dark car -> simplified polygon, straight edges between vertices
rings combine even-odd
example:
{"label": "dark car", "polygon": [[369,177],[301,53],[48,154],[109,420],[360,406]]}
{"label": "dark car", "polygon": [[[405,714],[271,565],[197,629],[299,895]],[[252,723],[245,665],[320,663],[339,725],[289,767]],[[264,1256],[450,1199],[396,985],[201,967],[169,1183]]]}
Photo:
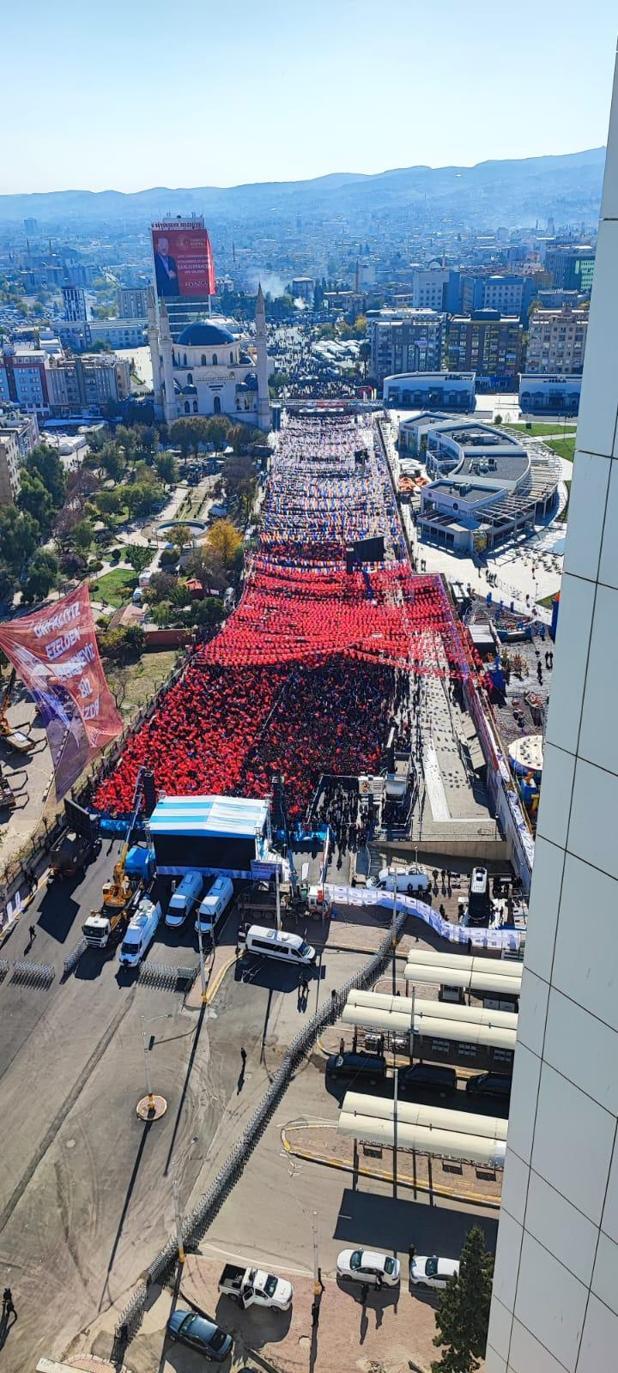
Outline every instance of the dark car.
{"label": "dark car", "polygon": [[357,1053],[351,1051],[333,1055],[328,1058],[326,1068],[326,1077],[332,1079],[344,1079],[364,1085],[374,1086],[383,1084],[386,1078],[386,1060],[381,1054]]}
{"label": "dark car", "polygon": [[483,1073],[469,1078],[466,1084],[466,1092],[469,1096],[479,1098],[492,1098],[508,1103],[510,1099],[512,1081],[511,1076],[493,1073]]}
{"label": "dark car", "polygon": [[221,1363],[226,1359],[232,1348],[233,1341],[231,1336],[210,1320],[193,1312],[176,1309],[168,1321],[168,1332],[170,1337],[205,1355],[213,1361]]}
{"label": "dark car", "polygon": [[446,1066],[420,1063],[401,1070],[398,1075],[398,1096],[402,1099],[414,1099],[418,1096],[428,1094],[444,1097],[449,1096],[457,1090],[457,1076],[454,1068]]}

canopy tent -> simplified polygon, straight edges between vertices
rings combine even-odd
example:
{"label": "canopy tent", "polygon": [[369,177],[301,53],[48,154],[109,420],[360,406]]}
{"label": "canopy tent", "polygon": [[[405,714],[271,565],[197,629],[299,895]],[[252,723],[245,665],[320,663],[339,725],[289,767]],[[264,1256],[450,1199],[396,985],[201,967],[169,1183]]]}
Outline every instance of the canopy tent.
{"label": "canopy tent", "polygon": [[398,1148],[417,1150],[435,1156],[467,1161],[493,1168],[503,1166],[506,1150],[506,1136],[507,1122],[494,1118],[398,1102],[396,1117],[394,1101],[347,1092],[339,1118],[337,1130],[345,1136],[392,1148],[396,1142]]}

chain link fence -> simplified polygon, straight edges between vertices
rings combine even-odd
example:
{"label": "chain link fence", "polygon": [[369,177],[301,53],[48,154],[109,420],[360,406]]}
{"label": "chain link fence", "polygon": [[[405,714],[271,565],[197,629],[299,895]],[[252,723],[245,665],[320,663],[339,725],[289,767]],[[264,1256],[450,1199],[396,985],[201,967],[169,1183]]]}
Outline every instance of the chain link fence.
{"label": "chain link fence", "polygon": [[[330,1002],[320,1008],[295,1037],[261,1101],[253,1113],[239,1139],[232,1148],[228,1158],[198,1202],[183,1220],[182,1233],[185,1246],[201,1240],[237,1181],[299,1064],[326,1025],[335,1021],[342,1011],[350,991],[371,986],[383,970],[393,950],[392,930],[388,932],[375,955],[337,991],[332,993]],[[146,1271],[146,1280],[137,1288],[120,1317],[116,1329],[116,1340],[125,1343],[138,1329],[146,1305],[149,1285],[164,1280],[173,1267],[177,1253],[177,1239],[171,1236]],[[402,912],[397,919],[395,929],[395,943],[399,940],[407,921],[407,912]]]}

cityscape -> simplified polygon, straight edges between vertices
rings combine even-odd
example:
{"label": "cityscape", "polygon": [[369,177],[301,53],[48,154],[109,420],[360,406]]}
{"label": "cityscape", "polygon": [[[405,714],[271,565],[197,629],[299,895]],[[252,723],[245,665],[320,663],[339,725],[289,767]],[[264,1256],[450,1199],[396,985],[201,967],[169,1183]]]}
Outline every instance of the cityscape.
{"label": "cityscape", "polygon": [[[616,949],[616,538],[618,435],[618,62],[610,95],[616,19],[604,1],[583,42],[599,81],[565,66],[577,59],[566,13],[552,1],[539,21],[526,95],[488,114],[503,82],[519,82],[524,38],[472,0],[476,38],[457,14],[434,72],[438,18],[388,0],[382,16],[317,0],[314,18],[267,0],[261,16],[241,0],[234,42],[229,17],[187,10],[194,46],[170,30],[161,4],[128,15],[112,0],[93,67],[89,15],[43,15],[31,76],[39,91],[0,179],[0,1270],[0,1363],[15,1373],[390,1373],[601,1373],[612,1368],[618,1333],[618,969]],[[465,104],[446,77],[475,54],[486,102]],[[75,71],[74,101],[45,112],[61,50]],[[19,19],[11,17],[7,51],[28,50]],[[102,124],[78,110],[89,85]],[[159,144],[145,132],[166,105]],[[206,83],[185,103],[202,60]]]}

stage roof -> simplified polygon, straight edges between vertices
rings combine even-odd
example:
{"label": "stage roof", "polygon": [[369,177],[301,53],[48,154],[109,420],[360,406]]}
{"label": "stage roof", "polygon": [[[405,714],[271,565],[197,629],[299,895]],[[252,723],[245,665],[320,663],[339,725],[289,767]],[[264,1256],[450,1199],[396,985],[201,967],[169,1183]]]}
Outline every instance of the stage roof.
{"label": "stage roof", "polygon": [[149,828],[152,835],[193,835],[201,837],[217,836],[237,838],[254,838],[257,832],[262,833],[267,820],[268,802],[262,799],[205,795],[207,796],[168,796],[159,801],[149,821]]}

